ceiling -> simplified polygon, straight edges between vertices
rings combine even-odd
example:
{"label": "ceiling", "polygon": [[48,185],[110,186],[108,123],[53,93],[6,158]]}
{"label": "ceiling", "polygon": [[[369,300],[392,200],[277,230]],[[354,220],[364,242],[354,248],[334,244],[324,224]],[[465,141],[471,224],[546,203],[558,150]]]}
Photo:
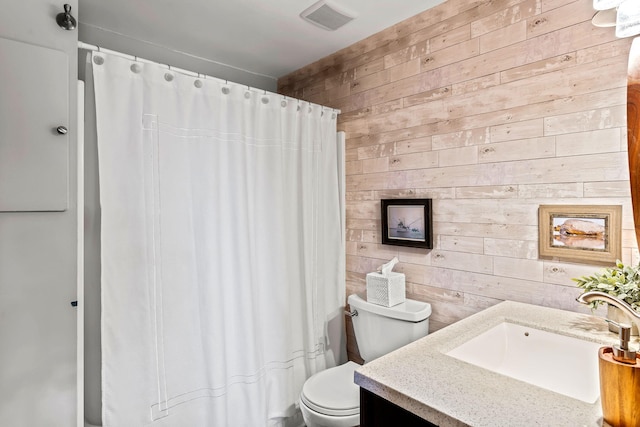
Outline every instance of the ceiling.
{"label": "ceiling", "polygon": [[436,5],[445,0],[328,0],[330,5],[356,14],[356,19],[335,31],[328,31],[315,26],[301,19],[299,14],[317,1],[314,0],[79,0],[79,21],[81,26],[87,26],[120,36],[211,60],[260,75],[277,78],[298,69]]}

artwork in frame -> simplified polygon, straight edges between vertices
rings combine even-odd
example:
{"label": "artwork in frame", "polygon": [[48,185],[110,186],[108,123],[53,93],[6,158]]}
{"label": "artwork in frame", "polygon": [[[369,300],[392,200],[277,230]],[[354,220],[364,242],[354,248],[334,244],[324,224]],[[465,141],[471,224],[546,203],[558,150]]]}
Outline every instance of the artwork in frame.
{"label": "artwork in frame", "polygon": [[432,228],[432,199],[381,199],[381,206],[382,233],[382,244],[431,249],[433,237]]}
{"label": "artwork in frame", "polygon": [[621,256],[621,225],[622,207],[618,205],[539,205],[539,257],[545,259],[607,265],[614,264]]}

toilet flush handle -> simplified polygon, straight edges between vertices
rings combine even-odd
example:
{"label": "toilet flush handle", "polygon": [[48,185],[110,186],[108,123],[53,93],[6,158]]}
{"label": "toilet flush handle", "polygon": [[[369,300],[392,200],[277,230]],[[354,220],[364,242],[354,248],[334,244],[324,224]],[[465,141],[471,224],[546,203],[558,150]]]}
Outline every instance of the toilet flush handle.
{"label": "toilet flush handle", "polygon": [[357,310],[349,311],[345,310],[345,315],[352,317],[358,316],[358,314]]}

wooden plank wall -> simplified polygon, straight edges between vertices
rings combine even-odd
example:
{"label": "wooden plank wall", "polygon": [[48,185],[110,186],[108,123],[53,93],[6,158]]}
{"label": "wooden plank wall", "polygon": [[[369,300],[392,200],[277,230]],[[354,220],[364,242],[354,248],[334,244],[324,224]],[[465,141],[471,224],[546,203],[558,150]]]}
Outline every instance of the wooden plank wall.
{"label": "wooden plank wall", "polygon": [[[431,330],[436,330],[505,299],[577,311],[587,311],[573,300],[579,293],[570,278],[598,271],[599,266],[538,260],[537,211],[539,204],[619,204],[623,206],[623,262],[638,262],[637,245],[633,230],[626,147],[626,71],[631,39],[615,39],[613,28],[603,29],[592,26],[592,0],[450,0],[280,79],[279,93],[342,109],[338,127],[347,133],[347,293],[365,291],[365,274],[396,255],[401,262],[395,269],[406,273],[408,297],[432,302]],[[434,249],[429,251],[380,245],[380,199],[393,197],[434,198]],[[350,358],[358,360],[357,351],[350,335]]]}

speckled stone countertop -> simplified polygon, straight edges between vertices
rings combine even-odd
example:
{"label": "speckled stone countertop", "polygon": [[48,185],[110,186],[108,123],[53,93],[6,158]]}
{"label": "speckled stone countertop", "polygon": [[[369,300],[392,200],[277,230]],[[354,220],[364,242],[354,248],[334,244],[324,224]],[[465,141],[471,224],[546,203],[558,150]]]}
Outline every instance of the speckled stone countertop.
{"label": "speckled stone countertop", "polygon": [[[514,302],[506,301],[453,324],[404,347],[370,362],[357,369],[354,381],[360,386],[441,427],[456,426],[490,427],[545,426],[571,427],[588,426],[608,426],[603,420],[600,399],[591,404],[540,388],[469,364],[444,354],[472,338],[500,323],[505,321],[608,345],[617,343],[617,335],[609,332],[606,322],[601,318],[583,314]],[[639,341],[635,336],[632,342],[637,346]]]}

